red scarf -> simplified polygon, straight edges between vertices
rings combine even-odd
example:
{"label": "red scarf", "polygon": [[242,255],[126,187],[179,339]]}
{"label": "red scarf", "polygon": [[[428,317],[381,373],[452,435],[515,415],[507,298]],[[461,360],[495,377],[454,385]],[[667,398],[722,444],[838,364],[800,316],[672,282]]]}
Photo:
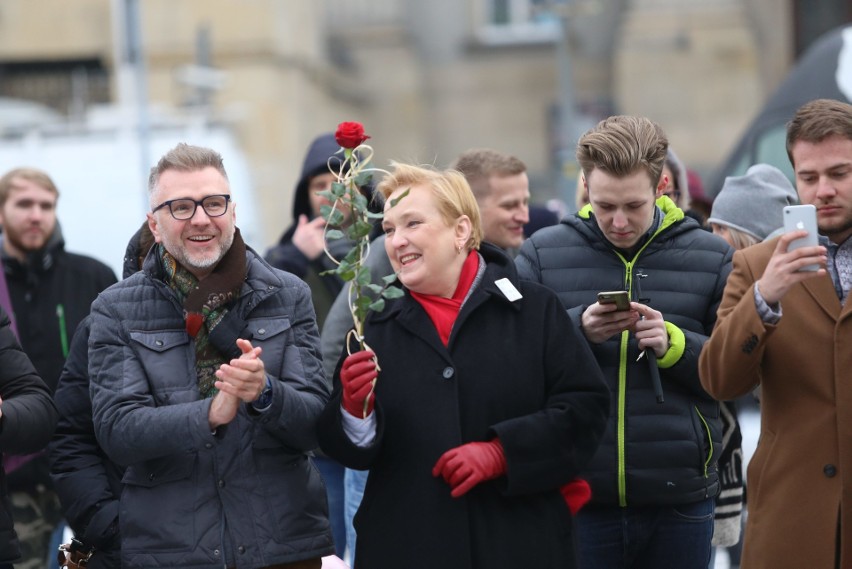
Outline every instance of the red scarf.
{"label": "red scarf", "polygon": [[443,344],[447,347],[450,334],[461,307],[462,303],[467,295],[479,269],[479,255],[475,250],[471,250],[463,265],[457,287],[451,299],[438,296],[423,294],[410,291],[411,296],[422,306],[429,316],[436,328]]}

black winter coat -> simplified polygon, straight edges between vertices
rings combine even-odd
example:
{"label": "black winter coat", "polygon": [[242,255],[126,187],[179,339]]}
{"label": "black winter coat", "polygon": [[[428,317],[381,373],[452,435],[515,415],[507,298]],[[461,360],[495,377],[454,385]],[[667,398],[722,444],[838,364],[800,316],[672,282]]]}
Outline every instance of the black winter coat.
{"label": "black winter coat", "polygon": [[[35,366],[39,375],[51,391],[55,391],[68,352],[70,340],[79,324],[89,313],[91,304],[100,292],[116,282],[116,277],[108,266],[90,257],[66,252],[59,224],[44,248],[30,254],[25,263],[4,254],[3,263],[21,346]],[[38,484],[51,485],[48,462],[44,456],[38,456],[8,475],[9,491],[29,491]]]}
{"label": "black winter coat", "polygon": [[559,225],[540,230],[524,243],[516,260],[520,276],[555,290],[579,331],[583,311],[596,301],[597,291],[628,290],[633,298],[661,312],[665,320],[682,333],[670,330],[670,340],[684,350],[675,362],[661,362],[659,369],[665,401],[658,405],[652,388],[647,358],[637,361],[639,352],[634,335],[617,335],[603,343],[591,346],[612,394],[609,423],[601,445],[582,475],[592,484],[592,503],[615,505],[651,505],[689,503],[715,496],[720,489],[716,464],[721,448],[721,428],[719,404],[702,389],[698,375],[698,356],[716,321],[716,313],[731,265],[733,251],[722,239],[705,231],[692,219],[686,217],[667,197],[656,202],[663,210],[658,229],[631,259],[625,257],[611,245],[598,228],[589,207],[562,220]]}
{"label": "black winter coat", "polygon": [[88,565],[91,569],[120,568],[120,542],[118,535],[119,498],[121,493],[121,478],[123,470],[109,460],[95,438],[89,392],[88,365],[88,343],[91,317],[87,317],[80,325],[72,339],[70,351],[54,397],[60,416],[56,431],[49,447],[51,476],[66,518],[77,539],[94,548],[95,552]]}
{"label": "black winter coat", "polygon": [[70,340],[78,325],[89,313],[91,304],[99,293],[118,281],[113,272],[107,265],[90,257],[67,252],[58,225],[49,243],[41,250],[30,255],[26,263],[4,255],[3,265],[17,324],[21,345],[33,362],[39,374],[50,389],[54,391],[62,371]]}
{"label": "black winter coat", "polygon": [[[88,564],[89,569],[109,569],[121,567],[118,517],[123,469],[109,460],[97,441],[93,426],[88,374],[88,345],[91,315],[80,323],[71,341],[69,352],[55,394],[56,405],[61,413],[55,434],[49,446],[51,477],[65,516],[77,539],[87,546],[95,548]],[[141,261],[150,248],[150,234],[145,223],[130,239],[124,256],[123,276],[126,278],[141,269]]]}
{"label": "black winter coat", "polygon": [[[0,392],[2,417],[0,417],[0,453],[22,454],[36,451],[46,445],[53,432],[57,418],[57,411],[47,387],[37,374],[33,365],[18,343],[11,329],[8,314],[0,307]],[[11,517],[4,470],[0,467],[0,564],[15,561],[20,555],[17,539]]]}
{"label": "black winter coat", "polygon": [[[573,568],[572,518],[557,488],[574,478],[593,454],[604,426],[608,398],[601,374],[585,341],[573,329],[555,294],[535,284],[519,281],[511,260],[499,249],[484,243],[480,251],[488,266],[461,309],[445,348],[425,310],[408,294],[389,303],[383,312],[371,315],[366,326],[366,341],[377,353],[381,369],[376,388],[377,440],[367,448],[355,447],[342,431],[339,367],[334,379],[335,391],[320,420],[320,442],[324,451],[350,468],[370,470],[363,500],[354,521],[358,539],[355,568],[460,569]],[[481,484],[459,499],[451,498],[449,486],[430,472],[445,451],[472,441],[488,441],[496,436],[502,442],[508,465],[507,475]],[[494,282],[507,278],[524,297],[511,303]]]}

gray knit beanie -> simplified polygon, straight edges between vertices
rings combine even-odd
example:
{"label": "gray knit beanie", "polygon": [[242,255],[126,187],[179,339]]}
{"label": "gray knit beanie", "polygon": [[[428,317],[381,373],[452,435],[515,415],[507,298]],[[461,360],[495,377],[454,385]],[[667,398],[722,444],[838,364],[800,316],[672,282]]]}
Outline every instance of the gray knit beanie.
{"label": "gray knit beanie", "polygon": [[783,225],[783,207],[799,203],[797,193],[788,178],[776,167],[766,164],[757,164],[750,167],[744,176],[730,176],[726,178],[722,189],[716,197],[713,203],[711,214],[707,221],[742,231],[762,241],[770,234]]}

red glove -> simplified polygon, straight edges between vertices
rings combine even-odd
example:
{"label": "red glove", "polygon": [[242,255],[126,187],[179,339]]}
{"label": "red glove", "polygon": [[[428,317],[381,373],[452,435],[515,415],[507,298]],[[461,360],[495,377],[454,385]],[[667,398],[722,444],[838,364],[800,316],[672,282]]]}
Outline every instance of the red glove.
{"label": "red glove", "polygon": [[572,515],[576,515],[579,511],[591,498],[591,489],[588,483],[584,479],[576,478],[561,487],[560,491]]}
{"label": "red glove", "polygon": [[374,405],[373,388],[373,381],[377,378],[378,374],[376,367],[374,351],[365,350],[349,355],[344,361],[340,373],[340,378],[342,386],[342,404],[345,410],[353,416],[360,419],[366,418],[373,410]]}
{"label": "red glove", "polygon": [[488,442],[474,442],[465,444],[447,451],[439,458],[432,471],[433,476],[442,476],[446,482],[450,485],[452,497],[457,498],[463,495],[479,483],[496,478],[506,473],[507,467],[505,455],[498,438]]}

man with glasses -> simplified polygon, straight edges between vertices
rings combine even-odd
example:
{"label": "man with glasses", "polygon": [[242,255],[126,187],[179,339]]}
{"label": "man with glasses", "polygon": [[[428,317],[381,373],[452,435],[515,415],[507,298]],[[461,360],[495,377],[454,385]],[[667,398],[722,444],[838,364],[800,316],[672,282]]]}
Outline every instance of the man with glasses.
{"label": "man with glasses", "polygon": [[[605,119],[579,139],[577,153],[590,203],[575,214],[564,218],[559,225],[541,229],[525,242],[516,261],[520,276],[555,289],[573,322],[589,342],[611,390],[611,416],[601,445],[582,475],[592,486],[592,501],[577,515],[578,566],[583,569],[606,569],[640,567],[677,567],[683,569],[706,569],[710,557],[714,502],[720,486],[716,463],[721,445],[720,406],[700,387],[697,358],[712,329],[734,252],[725,242],[703,230],[663,193],[667,182],[662,173],[669,142],[660,126],[643,117],[618,116]],[[623,307],[605,301],[611,291],[627,291],[632,302]]]}
{"label": "man with glasses", "polygon": [[315,422],[329,395],[319,356],[319,339],[308,287],[301,280],[271,267],[244,244],[235,223],[235,207],[221,156],[213,150],[180,144],[162,157],[148,179],[151,208],[147,221],[156,242],[141,271],[105,291],[92,306],[89,361],[94,426],[98,439],[112,461],[128,467],[122,480],[121,541],[123,565],[174,567],[320,568],[322,556],[334,553],[322,483],[307,454],[316,447]]}
{"label": "man with glasses", "polygon": [[[0,223],[3,229],[0,257],[11,303],[12,328],[17,331],[20,344],[51,392],[55,391],[68,351],[69,341],[80,321],[88,314],[90,305],[99,292],[117,281],[110,268],[98,260],[66,251],[63,236],[57,217],[58,188],[48,174],[35,168],[15,168],[0,178]],[[43,452],[22,456],[7,456],[5,464],[15,526],[21,542],[22,560],[15,566],[24,569],[43,569],[52,553],[48,554],[51,535],[62,520],[59,502],[50,479],[48,462]]]}

